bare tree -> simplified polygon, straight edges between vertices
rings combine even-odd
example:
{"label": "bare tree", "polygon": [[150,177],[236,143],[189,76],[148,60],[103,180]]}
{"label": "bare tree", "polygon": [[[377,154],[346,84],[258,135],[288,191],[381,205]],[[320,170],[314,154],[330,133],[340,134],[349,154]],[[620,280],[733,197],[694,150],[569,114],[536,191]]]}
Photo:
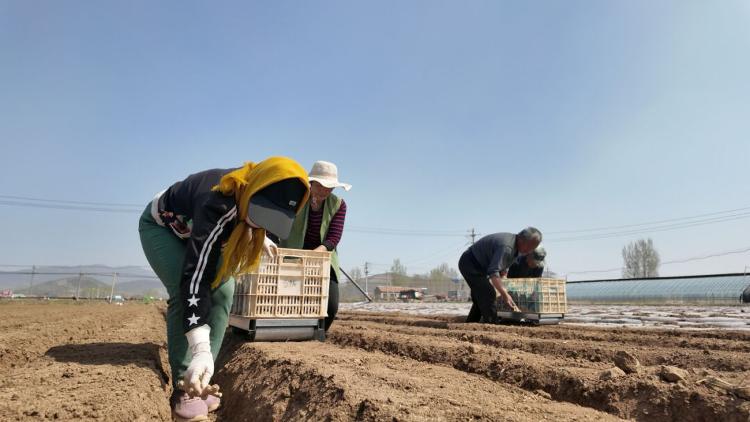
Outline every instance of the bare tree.
{"label": "bare tree", "polygon": [[391,267],[390,272],[394,274],[399,275],[405,276],[407,271],[406,267],[402,264],[399,258],[393,259],[393,263]]}
{"label": "bare tree", "polygon": [[358,282],[363,278],[362,271],[359,267],[353,267],[349,272],[349,274],[354,281]]}
{"label": "bare tree", "polygon": [[411,278],[406,275],[407,270],[405,266],[401,262],[399,258],[393,259],[393,263],[387,275],[389,278],[391,284],[395,286],[408,286],[412,282]]}
{"label": "bare tree", "polygon": [[624,263],[622,274],[623,278],[636,278],[657,277],[660,260],[659,254],[653,245],[652,239],[640,239],[629,244],[623,247],[622,254]]}
{"label": "bare tree", "polygon": [[458,277],[458,272],[446,263],[443,263],[430,271],[429,276],[430,287],[428,287],[431,293],[438,293],[447,294],[448,291],[452,289],[452,280]]}

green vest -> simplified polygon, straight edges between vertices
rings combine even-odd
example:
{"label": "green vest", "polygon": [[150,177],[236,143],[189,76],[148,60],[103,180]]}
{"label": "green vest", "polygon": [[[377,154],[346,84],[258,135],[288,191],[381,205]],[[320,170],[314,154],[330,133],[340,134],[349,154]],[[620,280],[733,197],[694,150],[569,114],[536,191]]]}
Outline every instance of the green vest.
{"label": "green vest", "polygon": [[[289,238],[280,242],[281,247],[287,248],[302,249],[306,232],[310,206],[308,202],[299,212],[295,218],[289,237]],[[323,214],[321,224],[320,234],[321,242],[325,241],[328,229],[332,219],[340,207],[342,200],[332,193],[326,199],[323,208]],[[337,281],[341,282],[341,274],[339,268],[339,257],[335,248],[331,253],[331,265],[336,275]]]}

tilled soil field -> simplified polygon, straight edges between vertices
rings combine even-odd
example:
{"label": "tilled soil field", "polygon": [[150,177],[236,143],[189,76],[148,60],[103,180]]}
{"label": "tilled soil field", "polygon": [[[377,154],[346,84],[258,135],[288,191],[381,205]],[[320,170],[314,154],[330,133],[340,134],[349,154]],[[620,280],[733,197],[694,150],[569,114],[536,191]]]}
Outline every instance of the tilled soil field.
{"label": "tilled soil field", "polygon": [[[720,421],[750,421],[750,404],[744,390],[728,391],[704,380],[716,377],[733,384],[750,383],[750,333],[729,331],[687,331],[569,326],[491,326],[461,323],[457,317],[348,312],[340,314],[325,343],[249,343],[228,334],[214,378],[224,392],[223,405],[212,419],[221,421],[308,420],[344,421],[349,420],[503,420],[522,421],[559,420]],[[166,361],[163,307],[132,304],[117,306],[102,304],[25,303],[0,303],[0,415],[2,420],[168,420],[169,371]],[[632,373],[615,371],[615,362]],[[662,373],[664,365],[679,368],[673,370]],[[600,379],[605,372],[611,379]]]}
{"label": "tilled soil field", "polygon": [[169,420],[171,416],[166,396],[169,377],[165,341],[165,324],[162,311],[154,306],[132,304],[117,306],[104,303],[62,303],[54,301],[27,303],[15,301],[11,303],[0,302],[0,420],[77,420],[128,421]]}

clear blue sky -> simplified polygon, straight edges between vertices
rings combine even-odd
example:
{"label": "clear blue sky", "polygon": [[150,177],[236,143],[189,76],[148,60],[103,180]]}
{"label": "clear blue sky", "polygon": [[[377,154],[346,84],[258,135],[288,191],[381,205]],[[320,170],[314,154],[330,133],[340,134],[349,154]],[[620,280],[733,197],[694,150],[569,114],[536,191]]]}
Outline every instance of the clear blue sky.
{"label": "clear blue sky", "polygon": [[[585,240],[563,240],[574,235],[554,232],[644,223],[749,207],[750,113],[750,3],[744,1],[555,1],[201,2],[0,1],[0,194],[62,200],[144,204],[158,191],[196,171],[279,155],[291,156],[307,167],[320,158],[338,163],[342,179],[355,187],[342,195],[350,206],[340,252],[346,269],[371,261],[375,272],[385,271],[398,256],[411,272],[424,272],[444,261],[455,266],[466,239],[460,234],[473,227],[483,234],[538,226],[545,234],[551,270],[561,273],[621,267],[621,246],[640,237],[651,236],[665,262],[750,247],[748,209],[733,220],[669,230]],[[0,205],[3,237],[0,264],[146,264],[137,235],[137,213],[105,213]],[[661,275],[743,271],[750,262],[750,252],[661,267]],[[445,232],[456,236],[405,236],[363,232],[369,228]],[[615,272],[571,275],[571,279],[620,276]]]}

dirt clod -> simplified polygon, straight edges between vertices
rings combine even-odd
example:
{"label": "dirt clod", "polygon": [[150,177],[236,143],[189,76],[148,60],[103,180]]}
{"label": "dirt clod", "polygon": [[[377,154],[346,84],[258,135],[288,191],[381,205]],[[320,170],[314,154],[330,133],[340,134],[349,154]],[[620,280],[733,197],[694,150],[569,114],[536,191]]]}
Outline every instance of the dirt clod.
{"label": "dirt clod", "polygon": [[641,370],[641,365],[638,359],[634,355],[629,352],[623,350],[619,350],[615,355],[614,360],[615,365],[626,373],[639,373]]}
{"label": "dirt clod", "polygon": [[546,391],[540,390],[536,390],[535,392],[536,394],[545,398],[549,400],[552,400],[552,396],[548,393]]}
{"label": "dirt clod", "polygon": [[746,385],[737,385],[720,378],[714,376],[710,376],[697,382],[699,384],[703,384],[718,391],[729,393],[746,400],[750,400],[750,386]]}
{"label": "dirt clod", "polygon": [[599,379],[604,380],[609,380],[621,377],[626,375],[626,373],[621,369],[617,367],[615,367],[601,372],[599,376]]}
{"label": "dirt clod", "polygon": [[660,370],[660,374],[661,378],[668,382],[674,383],[687,380],[688,376],[688,372],[682,369],[672,366],[667,366],[663,365]]}

